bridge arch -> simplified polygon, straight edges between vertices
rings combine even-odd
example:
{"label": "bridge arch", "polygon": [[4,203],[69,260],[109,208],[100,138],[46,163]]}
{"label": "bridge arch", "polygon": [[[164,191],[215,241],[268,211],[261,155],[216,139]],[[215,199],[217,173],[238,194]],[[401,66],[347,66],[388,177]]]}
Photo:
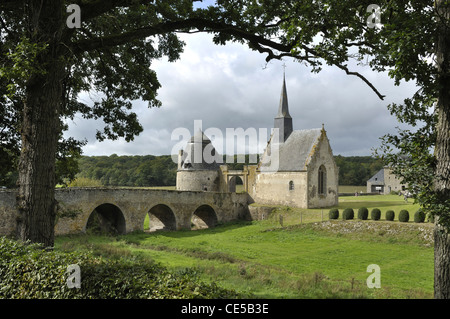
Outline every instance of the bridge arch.
{"label": "bridge arch", "polygon": [[149,221],[149,227],[144,231],[168,230],[177,230],[177,222],[175,214],[173,210],[169,205],[163,204],[157,204],[148,210],[147,214]]}
{"label": "bridge arch", "polygon": [[126,224],[123,212],[119,207],[111,203],[102,203],[104,204],[97,205],[90,213],[86,223],[85,230],[91,229],[94,231],[104,232],[116,234],[126,234]]}
{"label": "bridge arch", "polygon": [[192,230],[208,228],[214,227],[216,226],[218,222],[218,218],[216,213],[214,209],[209,205],[204,204],[200,206],[196,209],[192,215],[191,220],[191,228]]}

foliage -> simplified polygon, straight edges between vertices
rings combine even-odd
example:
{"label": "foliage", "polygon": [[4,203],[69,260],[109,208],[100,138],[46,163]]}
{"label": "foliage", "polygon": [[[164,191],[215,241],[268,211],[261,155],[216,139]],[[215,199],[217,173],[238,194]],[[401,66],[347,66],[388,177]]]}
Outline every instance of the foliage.
{"label": "foliage", "polygon": [[349,220],[354,219],[354,210],[351,208],[345,208],[343,212],[343,219],[345,220]]}
{"label": "foliage", "polygon": [[[0,118],[0,130],[1,134],[0,155],[6,154],[7,172],[18,170],[17,184],[19,191],[17,198],[18,213],[27,217],[19,218],[16,232],[21,239],[53,246],[55,201],[54,190],[56,184],[70,182],[76,174],[76,162],[73,157],[79,156],[84,141],[63,138],[68,121],[77,118],[100,120],[105,125],[95,133],[98,140],[123,138],[127,143],[142,132],[142,126],[132,108],[134,100],[146,101],[149,107],[158,107],[162,104],[156,99],[157,91],[161,86],[151,65],[154,60],[166,57],[170,63],[180,57],[184,43],[177,37],[175,32],[186,32],[198,26],[197,14],[193,6],[193,1],[175,0],[169,3],[127,0],[123,1],[77,1],[82,13],[82,27],[72,28],[66,24],[68,1],[46,2],[1,0],[0,6],[0,113],[7,116]],[[88,92],[95,100],[89,101],[79,99],[81,92]],[[202,23],[213,16],[201,16]],[[20,160],[14,157],[20,153]]]}
{"label": "foliage", "polygon": [[339,209],[335,208],[333,208],[329,210],[329,219],[338,219],[339,217]]}
{"label": "foliage", "polygon": [[0,280],[2,284],[0,291],[0,298],[74,298],[77,292],[68,288],[66,284],[67,275],[66,277],[67,266],[76,263],[82,265],[89,259],[88,255],[83,253],[60,253],[43,250],[41,246],[34,244],[25,244],[2,237],[0,239],[0,250],[2,258],[0,260]]}
{"label": "foliage", "polygon": [[353,156],[345,157],[341,155],[334,156],[336,164],[339,168],[339,185],[366,186],[366,182],[377,172],[384,166],[381,160],[370,156]]}
{"label": "foliage", "polygon": [[393,221],[395,217],[395,212],[392,210],[387,210],[385,214],[385,219],[389,221]]}
{"label": "foliage", "polygon": [[401,210],[399,213],[399,214],[398,218],[400,222],[408,222],[409,220],[409,211],[405,210]]}
{"label": "foliage", "polygon": [[109,156],[93,156],[89,157],[85,156],[81,157],[79,162],[80,170],[78,177],[83,177],[98,181],[105,186],[134,186],[138,187],[149,186],[171,186],[176,184],[176,176],[177,164],[173,162],[171,156],[154,156],[150,155],[142,156],[119,156],[113,154]]}
{"label": "foliage", "polygon": [[425,212],[439,217],[439,224],[449,229],[450,225],[450,217],[449,170],[445,168],[450,160],[448,150],[449,140],[448,129],[449,109],[449,86],[448,75],[449,69],[448,58],[449,54],[448,39],[448,19],[449,5],[448,1],[415,1],[411,2],[390,2],[383,6],[383,12],[391,12],[378,36],[380,46],[372,51],[376,55],[372,63],[383,69],[390,69],[389,74],[398,83],[402,80],[415,80],[418,87],[417,93],[404,100],[402,104],[394,103],[388,106],[389,110],[406,129],[397,128],[397,133],[383,136],[381,146],[375,153],[386,163],[392,166],[396,175],[409,185],[409,189]]}
{"label": "foliage", "polygon": [[[26,85],[30,83],[30,78],[34,75],[46,75],[44,64],[39,60],[39,56],[47,51],[48,44],[33,41],[20,32],[22,27],[18,27],[18,32],[5,32],[6,27],[3,23],[0,32],[2,45],[0,49],[0,138],[0,185],[6,186],[10,188],[16,187],[18,173],[20,149],[22,145],[20,134],[23,117],[22,111],[26,93]],[[77,160],[81,152],[81,147],[87,142],[75,140],[71,137],[65,138],[61,132],[55,156],[55,173],[57,183],[62,183],[66,180],[72,180],[78,171]],[[61,131],[67,130],[67,124],[60,122]],[[2,16],[7,19],[13,17],[9,14],[2,12]]]}
{"label": "foliage", "polygon": [[371,211],[371,219],[374,220],[380,220],[381,216],[381,212],[380,209],[376,208],[373,208]]}
{"label": "foliage", "polygon": [[367,220],[368,216],[368,209],[365,207],[360,207],[358,210],[358,219],[363,220]]}
{"label": "foliage", "polygon": [[101,181],[85,177],[77,177],[66,186],[71,187],[101,187],[102,185]]}
{"label": "foliage", "polygon": [[[0,292],[0,298],[21,298],[32,299],[36,298],[63,299],[67,298],[98,299],[107,299],[114,298],[118,299],[165,298],[234,298],[238,296],[235,292],[223,289],[214,284],[206,284],[199,282],[191,272],[179,273],[173,273],[161,266],[150,261],[140,259],[135,257],[131,258],[107,259],[94,256],[90,253],[76,252],[67,253],[58,251],[45,251],[41,246],[34,244],[24,244],[2,237],[0,237],[0,250],[2,258],[0,262],[0,281],[2,285]],[[79,265],[81,274],[81,289],[69,288],[66,283],[68,278],[67,267],[73,264]]]}
{"label": "foliage", "polygon": [[419,223],[423,223],[425,220],[425,216],[426,218],[425,214],[422,209],[420,209],[416,211],[414,215],[414,222]]}

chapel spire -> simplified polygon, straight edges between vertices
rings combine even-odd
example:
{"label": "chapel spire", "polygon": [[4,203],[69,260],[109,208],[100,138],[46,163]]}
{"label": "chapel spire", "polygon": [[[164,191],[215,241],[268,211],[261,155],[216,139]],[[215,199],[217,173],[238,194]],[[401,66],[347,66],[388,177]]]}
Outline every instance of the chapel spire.
{"label": "chapel spire", "polygon": [[280,143],[284,143],[292,132],[293,131],[292,118],[289,113],[288,104],[285,76],[285,72],[283,72],[283,81],[278,113],[274,120],[274,128],[278,130],[278,139],[276,142]]}
{"label": "chapel spire", "polygon": [[280,99],[278,114],[277,114],[276,118],[280,118],[284,117],[287,118],[291,118],[290,113],[289,115],[288,102],[286,86],[285,77],[285,71],[283,74],[283,81],[281,94]]}

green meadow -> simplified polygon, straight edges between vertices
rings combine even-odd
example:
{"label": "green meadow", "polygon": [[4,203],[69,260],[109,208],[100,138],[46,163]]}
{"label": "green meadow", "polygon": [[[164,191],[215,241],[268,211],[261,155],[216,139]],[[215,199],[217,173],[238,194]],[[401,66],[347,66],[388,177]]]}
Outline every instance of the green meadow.
{"label": "green meadow", "polygon": [[[167,267],[176,272],[189,273],[206,282],[213,282],[222,287],[233,289],[250,298],[433,298],[433,251],[431,223],[414,223],[413,215],[419,207],[410,200],[406,203],[402,197],[394,195],[340,197],[338,208],[341,213],[339,220],[328,220],[328,209],[299,209],[279,206],[265,221],[244,221],[220,225],[215,228],[191,231],[176,231],[140,232],[119,236],[85,234],[81,235],[57,237],[56,249],[67,251],[86,250],[110,258],[139,256]],[[368,288],[367,279],[372,273],[367,271],[367,267],[372,264],[378,265],[380,270],[381,288]],[[370,219],[363,221],[357,220],[358,207],[368,207]],[[355,220],[342,220],[342,210],[348,207],[355,209]],[[397,216],[401,209],[407,209],[411,215],[409,223],[398,222]],[[378,222],[370,220],[371,208],[379,208],[383,214]],[[394,221],[384,221],[384,214],[390,208],[397,214]]]}

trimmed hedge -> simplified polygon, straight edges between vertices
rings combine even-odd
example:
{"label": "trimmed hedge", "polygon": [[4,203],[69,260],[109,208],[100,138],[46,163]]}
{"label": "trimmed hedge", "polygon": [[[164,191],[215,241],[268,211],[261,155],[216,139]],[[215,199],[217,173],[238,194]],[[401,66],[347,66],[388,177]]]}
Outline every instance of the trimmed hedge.
{"label": "trimmed hedge", "polygon": [[387,210],[385,216],[386,220],[391,221],[393,221],[395,217],[395,212],[392,210]]}
{"label": "trimmed hedge", "polygon": [[417,223],[423,223],[425,220],[425,214],[420,208],[414,215],[414,222]]}
{"label": "trimmed hedge", "polygon": [[338,219],[339,217],[339,210],[336,208],[332,208],[334,209],[330,209],[329,214],[329,219]]}
{"label": "trimmed hedge", "polygon": [[402,210],[399,212],[399,216],[398,218],[400,222],[408,222],[409,220],[409,212],[406,210]]}
{"label": "trimmed hedge", "polygon": [[371,219],[374,220],[380,220],[381,216],[381,212],[380,209],[376,208],[374,208],[373,210],[372,208],[371,215]]}
{"label": "trimmed hedge", "polygon": [[354,219],[354,210],[351,208],[346,208],[345,210],[344,208],[343,215],[343,219],[345,220],[349,220]]}
{"label": "trimmed hedge", "polygon": [[[131,257],[133,258],[108,259],[97,257],[89,253],[52,251],[48,251],[35,244],[24,244],[0,236],[0,299],[15,299],[19,298],[30,299],[40,298],[51,299],[130,299],[169,298],[181,299],[186,298],[235,298],[239,296],[236,292],[218,287],[214,284],[206,284],[199,281],[193,270],[187,269],[183,272],[169,272],[166,268],[142,258]],[[67,266],[77,264],[80,268],[81,288],[69,288],[67,284],[69,277]]]}
{"label": "trimmed hedge", "polygon": [[367,220],[368,218],[368,209],[366,207],[362,207],[358,209],[358,219],[363,220]]}

